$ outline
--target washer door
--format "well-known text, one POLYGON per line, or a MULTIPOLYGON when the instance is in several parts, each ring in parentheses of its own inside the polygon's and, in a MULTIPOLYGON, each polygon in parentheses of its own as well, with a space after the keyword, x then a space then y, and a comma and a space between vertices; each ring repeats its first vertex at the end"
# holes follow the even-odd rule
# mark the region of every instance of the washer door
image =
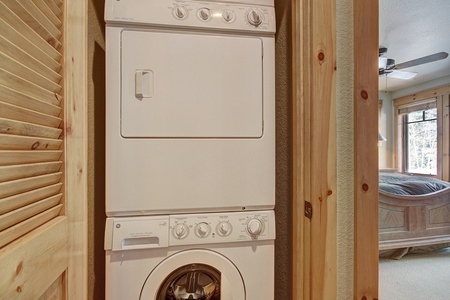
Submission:
POLYGON ((234 264, 226 257, 216 252, 208 250, 197 249, 179 252, 167 258, 154 268, 147 278, 142 289, 140 299, 143 300, 186 300, 190 299, 207 300, 218 300, 222 299, 239 300, 246 300, 245 286, 241 274, 234 264))

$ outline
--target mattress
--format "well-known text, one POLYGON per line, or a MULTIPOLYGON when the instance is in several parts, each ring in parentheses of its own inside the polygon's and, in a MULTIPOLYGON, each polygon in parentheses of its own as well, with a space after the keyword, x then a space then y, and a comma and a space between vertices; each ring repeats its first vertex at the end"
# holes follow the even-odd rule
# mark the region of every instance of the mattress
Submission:
POLYGON ((450 187, 450 183, 440 180, 433 178, 423 176, 411 175, 392 173, 383 173, 379 172, 379 190, 389 193, 399 195, 423 195, 432 193, 437 192, 443 189, 450 187))

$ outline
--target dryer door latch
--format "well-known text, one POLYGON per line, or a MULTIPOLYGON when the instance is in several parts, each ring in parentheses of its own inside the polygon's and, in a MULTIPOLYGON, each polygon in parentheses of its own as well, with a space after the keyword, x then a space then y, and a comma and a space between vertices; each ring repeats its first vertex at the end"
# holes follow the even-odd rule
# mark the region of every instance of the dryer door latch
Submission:
POLYGON ((305 216, 306 217, 310 219, 312 218, 313 211, 312 204, 309 202, 305 200, 304 202, 305 204, 304 208, 305 216))

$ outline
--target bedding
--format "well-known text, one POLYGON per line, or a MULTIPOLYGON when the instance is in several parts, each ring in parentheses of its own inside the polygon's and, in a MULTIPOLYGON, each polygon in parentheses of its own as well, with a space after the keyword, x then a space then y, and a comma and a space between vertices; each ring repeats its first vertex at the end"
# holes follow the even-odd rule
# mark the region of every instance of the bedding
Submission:
POLYGON ((429 251, 449 246, 450 240, 450 183, 433 178, 422 176, 379 172, 379 243, 380 255, 384 257, 399 258, 408 253, 413 253, 417 251, 429 251))
POLYGON ((409 175, 393 173, 379 173, 379 189, 385 192, 394 194, 399 195, 422 195, 437 192, 450 186, 450 182, 445 182, 437 179, 423 176, 409 175))

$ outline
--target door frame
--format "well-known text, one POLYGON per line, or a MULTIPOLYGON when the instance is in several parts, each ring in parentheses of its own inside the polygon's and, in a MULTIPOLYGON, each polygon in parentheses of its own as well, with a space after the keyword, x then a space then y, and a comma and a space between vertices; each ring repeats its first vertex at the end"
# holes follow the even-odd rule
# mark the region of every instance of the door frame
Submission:
MULTIPOLYGON (((336 56, 336 13, 335 0, 292 0, 293 20, 292 24, 293 54, 293 158, 293 225, 293 299, 334 299, 337 293, 337 270, 336 169, 336 133, 326 129, 335 128, 336 102, 335 86, 336 56), (305 217, 305 210, 312 210, 312 219, 305 217), (329 108, 330 114, 326 114, 316 108, 329 108), (305 201, 312 204, 305 209, 305 201)), ((378 130, 378 75, 376 61, 378 54, 378 0, 353 0, 354 68, 353 86, 354 118, 354 248, 353 299, 378 299, 378 158, 377 136, 378 130)))

